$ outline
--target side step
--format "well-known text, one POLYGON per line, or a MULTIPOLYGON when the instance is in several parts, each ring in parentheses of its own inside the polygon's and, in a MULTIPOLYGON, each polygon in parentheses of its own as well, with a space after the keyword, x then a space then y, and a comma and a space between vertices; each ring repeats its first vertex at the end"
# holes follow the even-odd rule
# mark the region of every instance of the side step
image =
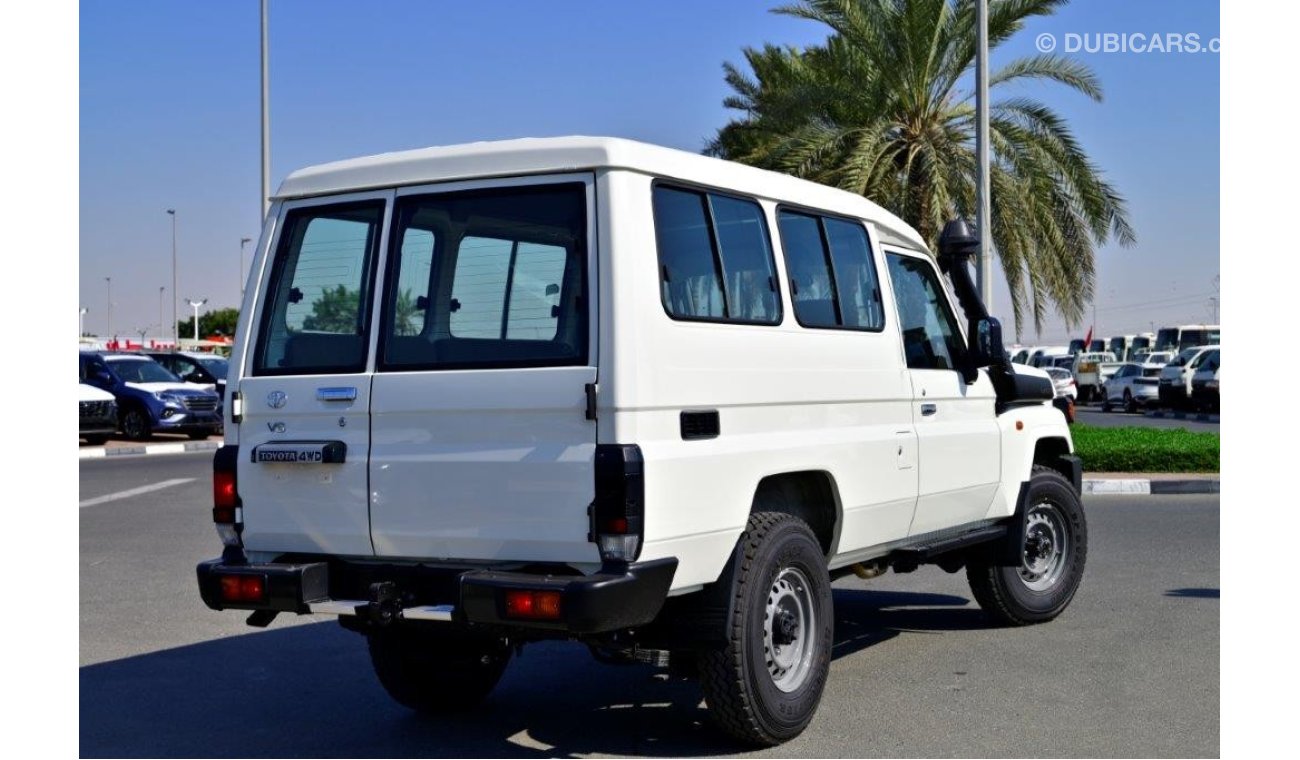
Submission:
POLYGON ((1009 526, 1002 524, 986 527, 949 537, 935 540, 922 544, 898 549, 888 554, 888 561, 896 572, 911 572, 923 564, 931 563, 939 556, 964 548, 1006 538, 1009 526))

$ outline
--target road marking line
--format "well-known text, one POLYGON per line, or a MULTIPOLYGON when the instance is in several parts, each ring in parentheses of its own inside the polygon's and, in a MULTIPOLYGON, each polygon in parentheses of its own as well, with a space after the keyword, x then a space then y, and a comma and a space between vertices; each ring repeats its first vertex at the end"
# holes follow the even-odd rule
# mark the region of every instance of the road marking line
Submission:
POLYGON ((152 492, 194 481, 196 478, 179 478, 165 481, 105 495, 81 501, 78 507, 83 508, 152 492))

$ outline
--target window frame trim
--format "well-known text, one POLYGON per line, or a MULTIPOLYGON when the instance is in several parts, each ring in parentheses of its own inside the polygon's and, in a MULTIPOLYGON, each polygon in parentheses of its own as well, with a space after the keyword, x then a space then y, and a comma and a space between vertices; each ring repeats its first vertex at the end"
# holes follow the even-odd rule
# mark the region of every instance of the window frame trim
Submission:
MULTIPOLYGON (((822 220, 828 218, 860 227, 864 232, 868 247, 868 260, 872 267, 880 297, 881 325, 877 328, 854 326, 840 324, 832 326, 806 325, 799 319, 794 290, 794 281, 792 276, 788 288, 795 319, 801 328, 817 330, 831 330, 872 333, 883 333, 890 323, 877 259, 877 250, 883 256, 885 252, 882 246, 876 243, 869 220, 828 212, 794 203, 778 202, 774 210, 777 223, 777 233, 780 237, 780 214, 784 211, 816 219, 823 248, 823 254, 830 272, 836 317, 843 323, 843 308, 840 303, 838 279, 828 235, 822 220)), ((781 243, 782 253, 787 271, 791 268, 784 240, 782 236, 781 243)))
POLYGON ((706 185, 673 178, 653 177, 651 181, 650 204, 650 216, 654 234, 657 276, 659 291, 658 299, 666 315, 673 321, 750 326, 775 327, 784 324, 785 313, 782 295, 780 273, 776 263, 776 249, 766 210, 759 197, 706 185), (659 187, 702 195, 715 272, 719 279, 725 313, 729 315, 731 310, 731 298, 727 288, 724 265, 714 212, 708 196, 712 194, 752 204, 758 209, 763 234, 767 243, 768 260, 772 279, 771 286, 776 309, 775 320, 748 320, 729 317, 708 317, 675 315, 663 298, 663 263, 660 257, 660 235, 658 225, 655 221, 654 194, 659 187))

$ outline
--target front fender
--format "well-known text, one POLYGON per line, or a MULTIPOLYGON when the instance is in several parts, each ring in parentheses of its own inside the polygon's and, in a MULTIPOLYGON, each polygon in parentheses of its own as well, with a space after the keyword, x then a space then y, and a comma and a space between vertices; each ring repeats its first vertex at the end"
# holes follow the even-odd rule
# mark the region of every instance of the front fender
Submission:
POLYGON ((1072 454, 1074 450, 1068 423, 1058 409, 1046 403, 1039 405, 1027 405, 1010 408, 998 416, 1002 449, 1002 468, 999 489, 986 517, 991 519, 1011 516, 1015 513, 1016 501, 1022 483, 1029 479, 1037 457, 1054 458, 1062 454, 1072 454))

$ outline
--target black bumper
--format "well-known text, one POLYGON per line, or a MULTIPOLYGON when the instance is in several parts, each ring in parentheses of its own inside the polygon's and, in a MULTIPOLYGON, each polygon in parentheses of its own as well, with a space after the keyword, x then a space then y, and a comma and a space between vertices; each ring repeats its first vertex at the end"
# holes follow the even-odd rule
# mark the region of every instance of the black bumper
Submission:
MULTIPOLYGON (((675 557, 637 563, 606 565, 593 575, 558 575, 495 571, 404 568, 402 573, 387 574, 366 569, 365 580, 377 583, 393 582, 399 591, 416 591, 402 596, 412 604, 450 604, 455 607, 454 622, 565 632, 575 634, 594 634, 643 625, 653 620, 662 608, 678 563, 675 557), (515 589, 561 592, 560 620, 519 620, 506 617, 504 592, 515 589), (429 595, 427 589, 446 588, 446 592, 429 595)), ((209 608, 309 613, 311 604, 330 601, 353 601, 365 606, 369 599, 332 599, 329 589, 356 585, 330 575, 349 575, 351 568, 338 563, 316 562, 242 564, 216 559, 198 564, 197 572, 201 598, 209 608), (221 595, 221 576, 260 575, 267 590, 265 601, 255 604, 226 602, 221 595)), ((364 606, 357 610, 358 615, 368 614, 364 606)))

